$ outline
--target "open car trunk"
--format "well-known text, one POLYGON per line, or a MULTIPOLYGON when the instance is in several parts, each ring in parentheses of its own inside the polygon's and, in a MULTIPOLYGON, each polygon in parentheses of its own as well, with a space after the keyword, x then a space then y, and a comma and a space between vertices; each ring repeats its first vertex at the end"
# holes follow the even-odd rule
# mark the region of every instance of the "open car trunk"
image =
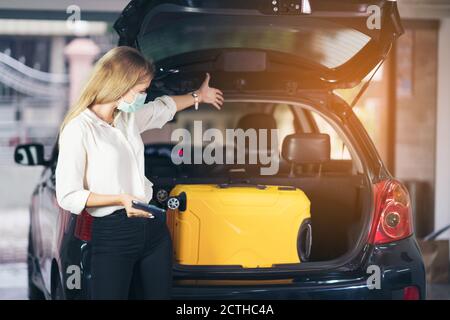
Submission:
MULTIPOLYGON (((234 275, 265 272, 282 273, 336 268, 347 264, 361 252, 361 248, 366 244, 372 210, 372 186, 366 173, 354 173, 351 160, 330 160, 323 163, 319 174, 317 166, 306 164, 297 166, 297 174, 292 178, 289 164, 282 161, 278 175, 271 176, 254 175, 255 167, 244 173, 235 173, 230 177, 227 169, 219 168, 227 165, 210 166, 206 165, 181 165, 174 167, 171 160, 155 154, 162 154, 161 147, 149 146, 154 152, 148 152, 147 165, 148 176, 154 183, 155 193, 160 195, 160 190, 165 190, 173 196, 178 196, 181 192, 186 193, 184 208, 181 212, 167 212, 170 217, 167 222, 174 241, 176 269, 183 271, 187 277, 207 273, 234 275), (298 241, 303 218, 310 218, 312 229, 312 244, 308 258, 302 260, 298 241), (287 206, 284 198, 275 192, 287 194, 297 189, 304 193, 309 201, 308 211, 310 217, 303 216, 303 201, 297 201, 298 209, 287 206), (297 250, 294 254, 298 260, 287 262, 286 257, 294 257, 280 253, 294 248, 297 250), (202 192, 192 193, 193 186, 205 187, 202 192), (232 195, 224 195, 223 190, 229 193, 238 190, 232 195), (253 237, 251 242, 247 241, 249 236, 253 237), (267 241, 271 241, 271 245, 267 247, 267 241), (267 255, 258 257, 261 252, 267 255), (279 190, 269 192, 270 188, 279 190), (259 199, 254 195, 260 193, 259 199), (293 215, 298 214, 298 219, 293 215), (241 254, 242 259, 237 258, 241 254)), ((168 206, 166 202, 158 200, 158 195, 153 202, 158 205, 168 206)))
MULTIPOLYGON (((395 39, 403 33, 395 1, 379 0, 310 0, 298 1, 298 6, 291 6, 292 1, 230 0, 195 1, 182 0, 150 1, 133 0, 124 10, 114 26, 120 37, 119 45, 133 46, 154 63, 157 71, 148 93, 148 100, 163 94, 182 94, 198 89, 207 71, 211 74, 211 86, 220 88, 228 98, 231 94, 257 96, 270 95, 278 99, 285 97, 300 100, 305 98, 305 92, 314 92, 328 99, 333 89, 354 87, 384 61, 395 39)), ((320 176, 316 171, 316 164, 299 164, 302 168, 294 178, 290 173, 289 164, 282 165, 278 174, 269 178, 250 174, 243 178, 247 184, 274 186, 293 186, 303 191, 311 202, 312 240, 311 254, 308 262, 288 264, 275 260, 270 268, 246 268, 241 265, 190 266, 176 265, 177 269, 188 271, 214 271, 239 274, 256 271, 311 270, 336 268, 347 264, 364 250, 372 207, 372 186, 367 172, 355 171, 350 161, 323 161, 320 176)), ((197 165, 175 166, 169 158, 161 155, 171 153, 171 144, 161 153, 162 146, 150 146, 147 155, 147 175, 154 184, 155 203, 164 206, 166 202, 158 200, 158 194, 163 195, 180 185, 230 183, 229 172, 213 166, 197 165)))

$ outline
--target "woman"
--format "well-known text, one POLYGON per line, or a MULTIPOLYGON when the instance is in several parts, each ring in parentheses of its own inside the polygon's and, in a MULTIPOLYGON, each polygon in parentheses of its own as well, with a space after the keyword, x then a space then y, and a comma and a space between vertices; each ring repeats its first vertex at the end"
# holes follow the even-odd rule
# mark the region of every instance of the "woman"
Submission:
POLYGON ((198 98, 191 94, 172 96, 164 95, 145 105, 146 92, 154 75, 154 65, 145 59, 137 50, 129 47, 118 47, 109 51, 97 62, 91 75, 78 100, 65 117, 60 129, 59 141, 59 153, 56 171, 56 194, 58 205, 76 215, 85 210, 94 217, 92 227, 92 255, 91 260, 92 288, 91 299, 127 299, 133 273, 138 271, 144 299, 169 299, 172 285, 172 244, 169 231, 164 219, 132 207, 131 202, 135 200, 148 203, 152 197, 152 183, 144 176, 144 146, 140 133, 153 128, 159 128, 172 119, 175 113, 192 105, 196 102, 213 104, 218 110, 224 102, 221 90, 209 87, 210 76, 206 72, 206 79, 197 91, 198 98))

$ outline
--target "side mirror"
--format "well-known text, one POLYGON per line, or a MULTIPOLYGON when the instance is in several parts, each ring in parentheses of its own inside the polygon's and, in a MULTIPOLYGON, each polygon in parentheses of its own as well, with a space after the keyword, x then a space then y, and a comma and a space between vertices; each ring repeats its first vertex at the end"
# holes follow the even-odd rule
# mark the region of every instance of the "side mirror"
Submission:
POLYGON ((37 143, 32 143, 30 144, 23 144, 19 145, 15 148, 14 155, 14 161, 18 164, 31 166, 44 165, 48 164, 44 157, 44 145, 37 143))

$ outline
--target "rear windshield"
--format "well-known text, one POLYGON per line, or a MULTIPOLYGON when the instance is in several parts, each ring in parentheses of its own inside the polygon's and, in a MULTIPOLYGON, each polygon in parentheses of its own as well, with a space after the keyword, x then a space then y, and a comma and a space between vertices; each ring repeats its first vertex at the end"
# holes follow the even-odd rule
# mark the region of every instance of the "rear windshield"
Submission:
POLYGON ((368 35, 358 31, 323 19, 293 16, 280 16, 221 15, 193 13, 175 13, 161 12, 144 22, 143 28, 138 37, 138 43, 141 50, 146 57, 156 61, 175 55, 203 49, 232 48, 246 48, 270 50, 296 55, 303 61, 308 61, 330 69, 338 67, 345 63, 361 50, 371 39, 368 35))
MULTIPOLYGON (((342 166, 322 168, 328 173, 351 173, 355 164, 346 143, 344 143, 345 137, 335 129, 333 125, 319 113, 301 107, 283 103, 265 102, 225 102, 218 117, 218 111, 206 104, 200 104, 199 110, 187 109, 176 114, 174 119, 161 128, 145 131, 142 137, 145 144, 146 172, 149 177, 175 177, 179 178, 183 175, 194 178, 204 177, 213 178, 229 178, 231 168, 245 171, 248 177, 260 177, 259 167, 271 166, 266 164, 255 165, 258 169, 252 168, 248 161, 241 165, 235 162, 229 166, 222 157, 226 154, 225 147, 231 143, 227 139, 226 130, 245 127, 258 129, 277 129, 276 145, 269 133, 266 140, 278 154, 281 162, 273 174, 265 176, 267 183, 273 182, 272 178, 287 175, 290 169, 290 165, 282 156, 282 150, 283 142, 288 135, 296 133, 305 133, 320 132, 330 136, 330 163, 347 163, 342 166), (176 133, 178 129, 186 130, 185 134, 190 139, 183 141, 184 145, 190 145, 192 149, 190 158, 191 162, 180 166, 174 163, 171 157, 171 153, 175 145, 181 141, 176 133), (201 163, 195 164, 193 158, 195 151, 202 155, 207 146, 216 146, 224 151, 217 159, 223 159, 222 163, 206 164, 203 159, 201 163), (213 128, 223 139, 207 138, 206 132, 213 128), (254 126, 248 126, 249 116, 254 126), (242 121, 247 118, 247 125, 243 125, 242 121)), ((247 137, 245 141, 245 147, 252 149, 249 145, 251 138, 247 137)), ((265 138, 258 133, 255 139, 259 141, 265 138)), ((253 145, 254 150, 262 152, 258 146, 253 145)))

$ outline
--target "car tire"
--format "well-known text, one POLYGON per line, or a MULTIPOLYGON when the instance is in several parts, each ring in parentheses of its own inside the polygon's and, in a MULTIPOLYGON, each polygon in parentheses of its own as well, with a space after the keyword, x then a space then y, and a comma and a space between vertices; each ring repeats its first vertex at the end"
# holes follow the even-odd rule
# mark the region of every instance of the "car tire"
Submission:
POLYGON ((41 290, 35 285, 33 281, 34 265, 34 261, 33 259, 34 255, 34 251, 32 242, 32 238, 31 234, 32 234, 31 228, 29 228, 28 240, 27 261, 28 286, 28 296, 29 300, 45 300, 45 297, 41 290))
POLYGON ((61 280, 59 276, 57 276, 55 280, 55 283, 52 290, 52 300, 66 300, 65 295, 63 290, 63 286, 61 280))

